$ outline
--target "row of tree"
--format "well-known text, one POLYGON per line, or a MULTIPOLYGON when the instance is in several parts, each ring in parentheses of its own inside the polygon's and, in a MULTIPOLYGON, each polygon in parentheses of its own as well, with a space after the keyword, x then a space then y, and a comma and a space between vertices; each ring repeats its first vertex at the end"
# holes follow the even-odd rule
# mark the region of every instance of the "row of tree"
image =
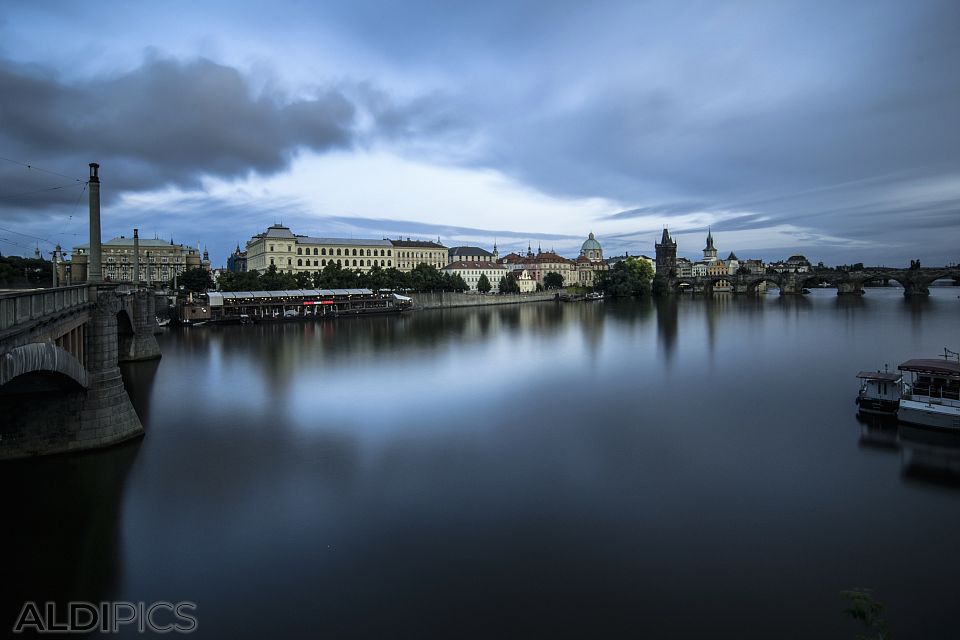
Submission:
POLYGON ((652 265, 646 260, 629 257, 615 264, 611 269, 594 273, 594 288, 612 297, 645 296, 652 294, 654 281, 654 273, 652 265))
MULTIPOLYGON (((469 288, 461 276, 442 272, 428 264, 420 264, 409 272, 403 272, 393 267, 384 269, 376 265, 365 272, 343 268, 333 262, 321 270, 313 273, 302 271, 294 274, 281 272, 273 264, 264 272, 251 271, 238 273, 222 272, 217 285, 221 291, 250 291, 308 289, 343 289, 358 288, 417 291, 464 291, 469 288)), ((202 288, 194 288, 205 284, 198 279, 186 278, 187 272, 180 276, 180 283, 193 292, 212 288, 212 283, 202 288)))

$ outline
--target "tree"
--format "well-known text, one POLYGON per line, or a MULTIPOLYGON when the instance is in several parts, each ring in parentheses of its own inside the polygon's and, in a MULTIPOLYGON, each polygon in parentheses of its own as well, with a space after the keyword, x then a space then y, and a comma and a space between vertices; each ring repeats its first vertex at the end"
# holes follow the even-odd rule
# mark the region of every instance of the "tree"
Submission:
POLYGON ((278 272, 276 265, 270 265, 264 273, 260 277, 261 290, 272 291, 288 290, 296 288, 296 280, 292 274, 278 272))
POLYGON ((481 293, 489 293, 492 288, 491 284, 486 274, 481 274, 478 280, 477 285, 477 291, 481 293))
POLYGON ((544 277, 544 288, 548 289, 558 289, 563 287, 563 277, 561 274, 554 272, 548 272, 544 277))
POLYGON ((499 285, 499 292, 502 294, 520 294, 520 288, 515 273, 511 272, 501 278, 499 285))
POLYGON ((221 273, 217 283, 220 290, 229 292, 242 291, 257 291, 262 290, 259 273, 256 270, 236 273, 227 271, 221 273))
POLYGON ((649 295, 652 291, 653 269, 648 261, 631 257, 617 263, 613 268, 605 272, 600 272, 599 278, 596 282, 596 288, 614 297, 624 297, 634 295, 649 295))
MULTIPOLYGON (((204 292, 210 289, 213 289, 214 285, 210 272, 201 267, 195 267, 184 271, 176 278, 177 284, 188 291, 195 292, 204 292)), ((173 281, 171 279, 171 287, 173 281)))
POLYGON ((295 275, 296 288, 301 289, 308 289, 312 288, 312 278, 309 272, 303 271, 299 271, 295 275))

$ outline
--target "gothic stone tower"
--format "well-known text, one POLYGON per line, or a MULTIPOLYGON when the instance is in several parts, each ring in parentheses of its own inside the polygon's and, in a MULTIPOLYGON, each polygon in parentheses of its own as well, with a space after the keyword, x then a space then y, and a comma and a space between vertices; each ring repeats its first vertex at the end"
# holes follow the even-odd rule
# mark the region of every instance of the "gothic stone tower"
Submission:
POLYGON ((669 235, 668 231, 665 227, 662 234, 661 242, 655 244, 656 256, 656 270, 658 274, 664 274, 669 275, 671 270, 676 268, 677 244, 669 235))

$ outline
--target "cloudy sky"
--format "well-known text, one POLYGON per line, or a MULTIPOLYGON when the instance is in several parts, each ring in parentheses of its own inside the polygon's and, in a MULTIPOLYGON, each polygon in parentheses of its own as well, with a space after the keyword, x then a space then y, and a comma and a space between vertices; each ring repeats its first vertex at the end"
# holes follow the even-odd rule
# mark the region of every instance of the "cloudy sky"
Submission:
POLYGON ((814 261, 904 264, 914 257, 929 265, 960 261, 960 1, 731 2, 403 1, 127 2, 9 2, 0 9, 0 253, 16 255, 86 242, 86 163, 102 164, 105 239, 140 228, 143 235, 209 246, 215 265, 224 263, 228 251, 277 220, 306 235, 439 238, 447 245, 497 242, 502 253, 531 243, 574 256, 587 233, 594 230, 607 253, 647 253, 667 225, 688 257, 699 254, 709 224, 720 252, 771 259, 802 252, 814 261))

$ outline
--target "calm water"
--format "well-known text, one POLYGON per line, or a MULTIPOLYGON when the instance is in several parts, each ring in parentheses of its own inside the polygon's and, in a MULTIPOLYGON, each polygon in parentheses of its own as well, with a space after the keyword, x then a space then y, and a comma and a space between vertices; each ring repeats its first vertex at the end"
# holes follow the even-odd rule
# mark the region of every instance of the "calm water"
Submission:
POLYGON ((128 382, 148 434, 142 440, 102 452, 4 465, 0 470, 9 497, 5 533, 12 553, 8 602, 52 598, 195 601, 200 637, 485 636, 852 638, 860 629, 844 617, 841 589, 874 588, 898 639, 955 636, 960 554, 960 441, 862 425, 855 416, 856 371, 960 348, 960 302, 955 288, 943 288, 926 301, 906 302, 897 290, 870 289, 864 299, 838 299, 830 289, 800 299, 723 297, 654 303, 537 304, 295 324, 170 331, 160 337, 162 361, 127 367, 128 382))

